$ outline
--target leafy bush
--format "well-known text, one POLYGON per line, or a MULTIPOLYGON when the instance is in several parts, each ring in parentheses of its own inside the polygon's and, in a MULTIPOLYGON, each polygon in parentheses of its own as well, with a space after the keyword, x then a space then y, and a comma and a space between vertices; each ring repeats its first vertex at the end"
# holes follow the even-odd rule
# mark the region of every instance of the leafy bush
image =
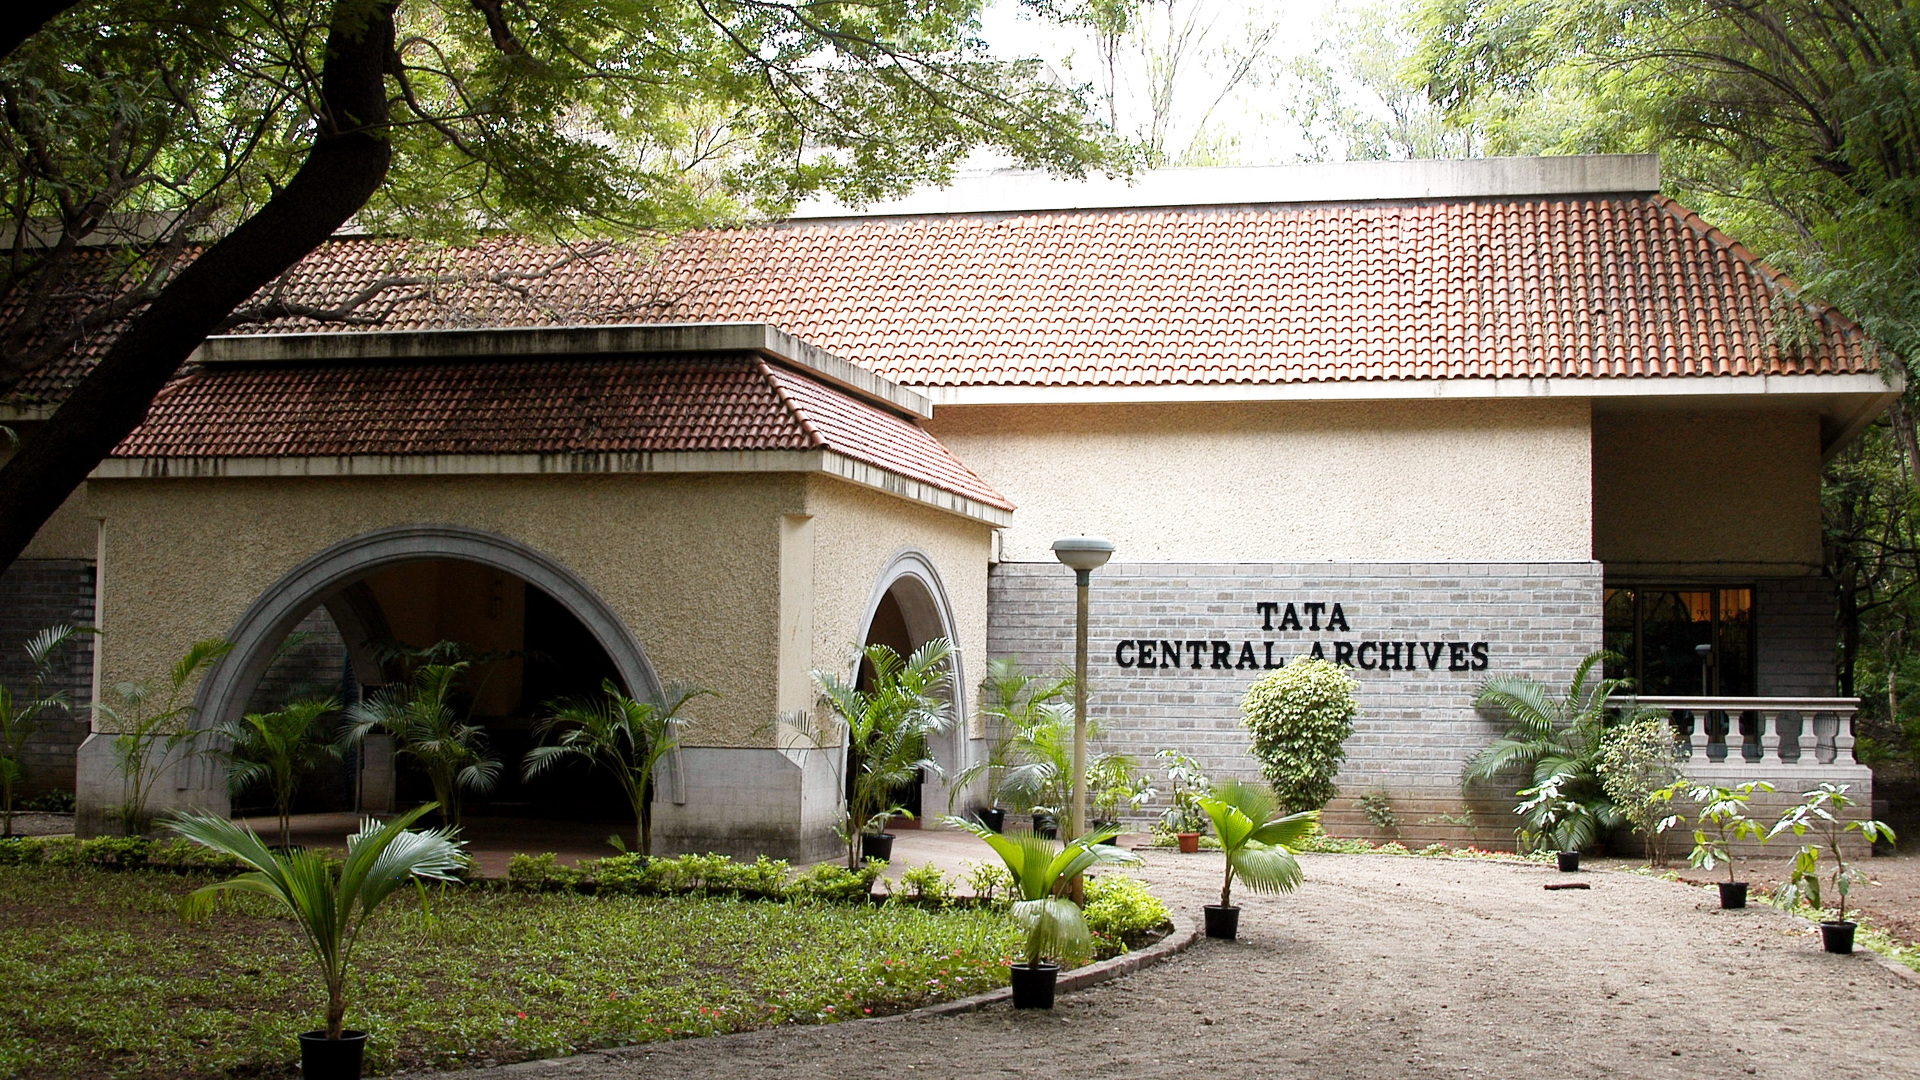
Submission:
POLYGON ((58 837, 54 838, 25 838, 0 841, 0 865, 37 865, 114 870, 154 869, 181 872, 213 871, 230 872, 245 869, 243 864, 222 854, 210 851, 176 837, 156 840, 144 837, 99 837, 86 840, 58 837))
POLYGON ((1602 738, 1596 766, 1605 793, 1625 820, 1643 836, 1650 864, 1654 859, 1656 842, 1664 824, 1679 820, 1667 813, 1670 791, 1682 775, 1676 759, 1675 729, 1663 713, 1647 712, 1637 714, 1608 729, 1602 738))
POLYGON ((943 906, 953 899, 953 891, 945 873, 936 866, 928 864, 910 868, 902 872, 900 882, 901 891, 895 894, 896 898, 909 900, 933 906, 943 906))
POLYGON ((1247 690, 1242 702, 1242 722, 1253 738, 1252 750, 1284 811, 1291 813, 1320 809, 1339 792, 1334 780, 1344 756, 1344 743, 1351 734, 1357 703, 1358 683, 1344 668, 1321 659, 1305 658, 1262 677, 1247 690))
POLYGON ((508 886, 513 891, 546 893, 574 891, 582 882, 583 876, 577 869, 559 865, 553 852, 539 855, 515 854, 510 860, 508 868, 508 886))
POLYGON ((1094 933, 1132 943, 1148 932, 1164 927, 1171 919, 1166 905, 1151 893, 1141 881, 1128 875, 1109 873, 1086 878, 1084 914, 1089 927, 1094 933))
POLYGON ((1004 866, 991 863, 967 863, 968 868, 963 879, 976 898, 987 903, 997 905, 1011 902, 1014 883, 1012 876, 1004 866))
POLYGON ((883 868, 883 864, 868 859, 859 869, 850 870, 836 864, 819 864, 793 878, 788 884, 787 897, 794 900, 810 899, 819 901, 846 902, 867 899, 883 868))
POLYGON ((51 790, 24 803, 22 809, 32 812, 55 813, 74 813, 76 804, 76 797, 74 792, 66 790, 51 790))

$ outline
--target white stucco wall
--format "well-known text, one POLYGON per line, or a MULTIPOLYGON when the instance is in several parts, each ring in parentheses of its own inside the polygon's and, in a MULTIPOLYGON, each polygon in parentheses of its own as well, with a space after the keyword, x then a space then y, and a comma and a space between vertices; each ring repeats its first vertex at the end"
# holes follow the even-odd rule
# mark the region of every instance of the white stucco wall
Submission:
POLYGON ((1591 511, 1589 408, 1585 400, 1484 400, 1056 406, 941 406, 928 426, 949 448, 1020 507, 1003 538, 1002 558, 1015 561, 1049 560, 1052 539, 1081 532, 1107 536, 1128 562, 1582 560, 1590 557, 1591 511))

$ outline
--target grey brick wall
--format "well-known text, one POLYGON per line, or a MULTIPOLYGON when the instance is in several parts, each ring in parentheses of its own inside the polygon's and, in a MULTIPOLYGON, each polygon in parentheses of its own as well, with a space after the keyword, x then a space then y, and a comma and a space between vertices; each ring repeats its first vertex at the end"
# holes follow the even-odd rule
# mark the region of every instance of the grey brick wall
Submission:
MULTIPOLYGON (((0 681, 18 694, 25 693, 33 672, 23 649, 28 639, 43 629, 56 624, 89 625, 94 620, 95 568, 90 560, 31 560, 19 560, 0 575, 0 681)), ((56 687, 66 689, 73 707, 69 713, 43 713, 25 751, 25 780, 16 791, 16 798, 27 799, 51 790, 74 790, 75 751, 89 732, 93 651, 91 636, 80 635, 64 651, 57 666, 56 687)))
POLYGON ((1829 696, 1837 693, 1836 650, 1836 603, 1832 582, 1825 578, 1807 577, 1757 581, 1754 594, 1757 671, 1757 692, 1763 696, 1829 696))
MULTIPOLYGON (((1524 675, 1560 685, 1583 657, 1601 645, 1602 576, 1600 563, 1469 563, 1117 564, 1095 572, 1090 611, 1091 711, 1104 727, 1101 745, 1151 761, 1154 750, 1178 746, 1223 776, 1257 777, 1237 715, 1241 695, 1263 670, 1214 665, 1214 640, 1228 643, 1230 665, 1246 660, 1245 643, 1262 666, 1271 641, 1275 659, 1307 654, 1317 640, 1332 659, 1341 640, 1356 647, 1355 659, 1378 660, 1379 646, 1360 653, 1360 642, 1397 642, 1404 662, 1394 670, 1353 669, 1361 684, 1361 709, 1340 783, 1350 796, 1374 790, 1457 794, 1461 764, 1497 734, 1497 726, 1471 709, 1473 690, 1488 675, 1524 675), (1190 647, 1182 646, 1180 667, 1122 667, 1115 650, 1124 639, 1207 642, 1196 669, 1190 647), (1339 603, 1348 629, 1327 631, 1328 608, 1314 633, 1304 603, 1339 603), (1280 630, 1287 603, 1295 604, 1302 630, 1280 630), (1471 645, 1485 642, 1485 668, 1473 671, 1471 645), (1408 641, 1416 643, 1414 670, 1404 670, 1408 641), (1462 655, 1451 643, 1466 645, 1466 670, 1455 670, 1462 655), (1270 620, 1257 604, 1276 604, 1270 620)), ((989 578, 989 653, 1017 657, 1032 670, 1072 663, 1074 595, 1072 573, 1055 563, 1001 563, 989 578)))

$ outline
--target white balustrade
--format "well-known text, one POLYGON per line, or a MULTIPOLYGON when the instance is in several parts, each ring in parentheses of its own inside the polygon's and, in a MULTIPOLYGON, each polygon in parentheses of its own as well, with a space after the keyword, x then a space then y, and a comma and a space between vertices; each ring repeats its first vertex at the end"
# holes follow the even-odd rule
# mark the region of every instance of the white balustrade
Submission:
POLYGON ((1859 706, 1859 698, 1645 696, 1624 698, 1624 704, 1668 710, 1682 736, 1681 756, 1691 766, 1749 766, 1758 773, 1782 768, 1814 770, 1821 766, 1857 767, 1852 720, 1859 706))

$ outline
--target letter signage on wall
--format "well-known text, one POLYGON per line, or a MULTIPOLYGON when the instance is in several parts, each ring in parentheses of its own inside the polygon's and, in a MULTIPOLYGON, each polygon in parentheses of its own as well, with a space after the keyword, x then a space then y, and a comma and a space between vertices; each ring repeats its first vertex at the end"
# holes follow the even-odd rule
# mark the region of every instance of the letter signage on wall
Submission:
POLYGON ((1383 672, 1480 672, 1490 667, 1488 641, 1387 638, 1353 630, 1345 604, 1335 601, 1260 601, 1252 607, 1264 638, 1211 637, 1198 639, 1140 635, 1119 639, 1112 652, 1114 664, 1128 669, 1238 671, 1281 668, 1289 655, 1314 657, 1365 670, 1383 672))

